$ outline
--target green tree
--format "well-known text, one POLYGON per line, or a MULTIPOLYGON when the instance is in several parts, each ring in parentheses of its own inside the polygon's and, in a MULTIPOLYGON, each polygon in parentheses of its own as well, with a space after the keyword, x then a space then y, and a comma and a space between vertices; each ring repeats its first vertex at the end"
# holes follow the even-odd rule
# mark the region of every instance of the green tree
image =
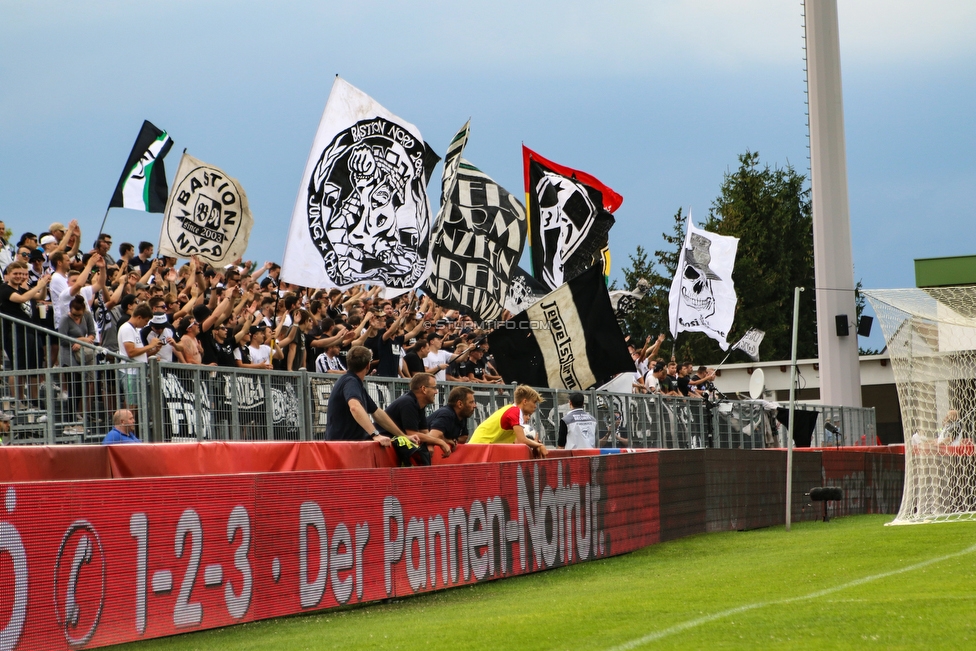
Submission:
POLYGON ((678 340, 680 348, 675 352, 669 324, 669 293, 685 237, 686 217, 680 207, 673 217, 671 232, 661 234, 665 246, 653 253, 653 263, 642 246, 638 246, 635 254, 630 256, 630 265, 622 270, 626 289, 633 289, 641 277, 649 282, 649 290, 645 298, 638 302, 635 310, 624 319, 623 331, 636 344, 642 344, 649 335, 653 338, 664 332, 667 338, 659 353, 663 358, 669 358, 673 353, 682 359, 692 354, 693 348, 706 348, 707 337, 698 333, 682 333, 678 340))
MULTIPOLYGON (((707 220, 699 225, 712 232, 739 237, 737 257, 733 274, 738 302, 732 330, 727 338, 731 346, 750 328, 758 328, 766 333, 760 352, 763 360, 789 359, 791 353, 794 286, 807 288, 801 295, 798 352, 800 358, 817 357, 811 195, 804 178, 791 167, 775 168, 760 165, 759 153, 748 151, 739 157, 739 169, 724 176, 719 195, 712 204, 707 220)), ((642 341, 645 336, 669 331, 669 293, 685 238, 686 218, 679 209, 674 216, 671 231, 662 234, 663 247, 655 252, 652 267, 642 246, 630 258, 630 266, 623 270, 626 288, 631 289, 641 276, 650 282, 650 294, 638 304, 638 309, 625 319, 624 330, 633 340, 642 341)), ((703 333, 679 333, 676 348, 670 338, 661 352, 664 356, 706 364, 718 364, 726 355, 714 340, 703 333)), ((747 359, 742 353, 734 353, 729 361, 743 361, 747 359)))
POLYGON ((791 351, 794 286, 807 288, 801 295, 798 341, 799 358, 817 357, 817 340, 815 311, 812 218, 810 196, 805 177, 788 165, 784 168, 761 166, 758 152, 747 152, 739 156, 739 167, 735 172, 725 174, 719 195, 713 203, 704 226, 707 230, 740 238, 733 277, 738 298, 737 310, 729 341, 734 342, 748 329, 754 327, 766 332, 760 353, 764 359, 790 359, 791 351))

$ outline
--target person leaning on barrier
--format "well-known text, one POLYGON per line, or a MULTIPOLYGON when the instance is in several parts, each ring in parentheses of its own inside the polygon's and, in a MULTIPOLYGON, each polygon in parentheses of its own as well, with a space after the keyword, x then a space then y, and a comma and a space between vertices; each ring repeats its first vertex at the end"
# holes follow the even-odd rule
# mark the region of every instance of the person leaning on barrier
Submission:
POLYGON ((537 409, 542 397, 532 388, 525 385, 519 385, 515 390, 514 403, 500 408, 477 427, 470 440, 471 444, 516 443, 520 443, 526 445, 535 453, 542 457, 547 456, 547 450, 544 444, 529 438, 525 434, 524 423, 537 409))
POLYGON ((426 410, 427 406, 433 404, 437 394, 436 383, 434 376, 425 372, 420 372, 411 377, 408 391, 390 403, 385 412, 401 431, 416 444, 422 443, 441 447, 444 457, 449 456, 452 450, 451 446, 442 438, 430 435, 426 410))
POLYGON ((466 420, 474 414, 476 403, 473 390, 467 387, 460 386, 453 388, 449 395, 447 404, 434 412, 427 420, 429 428, 428 432, 430 436, 446 441, 453 451, 459 443, 466 443, 469 437, 466 420))
POLYGON ((375 441, 384 447, 390 446, 392 442, 390 438, 381 434, 370 419, 371 414, 379 427, 396 436, 400 436, 404 434, 384 411, 380 410, 366 391, 363 381, 372 360, 372 351, 362 346, 354 346, 347 356, 348 371, 337 380, 329 396, 325 437, 328 441, 375 441))
POLYGON ((113 428, 107 433, 102 442, 102 445, 133 443, 142 443, 134 433, 135 427, 135 417, 131 410, 125 409, 120 409, 113 414, 113 428))
POLYGON ((584 401, 584 394, 576 392, 569 395, 569 403, 571 410, 560 420, 557 441, 557 447, 561 449, 579 449, 596 448, 597 419, 583 409, 584 401))

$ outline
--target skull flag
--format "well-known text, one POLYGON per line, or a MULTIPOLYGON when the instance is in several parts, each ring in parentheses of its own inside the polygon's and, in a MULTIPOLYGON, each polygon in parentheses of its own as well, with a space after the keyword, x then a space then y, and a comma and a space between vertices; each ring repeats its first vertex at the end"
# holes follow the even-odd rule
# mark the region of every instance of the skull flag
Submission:
POLYGON ((160 239, 160 254, 185 258, 195 255, 215 266, 224 265, 242 256, 246 250, 253 221, 246 195, 239 182, 218 168, 184 153, 181 159, 163 221, 160 239))
POLYGON ((619 326, 614 316, 601 267, 596 265, 539 300, 525 311, 518 314, 489 335, 488 340, 497 368, 507 383, 521 383, 533 386, 573 390, 584 390, 607 381, 616 374, 636 371, 619 326))
POLYGON ((732 276, 739 238, 718 235, 695 227, 689 214, 686 238, 679 259, 669 296, 669 315, 671 335, 675 338, 679 332, 702 332, 716 340, 724 351, 729 349, 727 337, 732 325, 737 301, 732 276))
POLYGON ((505 308, 514 315, 526 310, 549 292, 548 288, 540 283, 520 266, 516 265, 513 271, 505 300, 505 308))
POLYGON ((431 211, 425 188, 439 158, 423 139, 417 127, 390 113, 366 94, 336 76, 305 167, 288 234, 281 274, 283 280, 308 287, 344 289, 362 283, 385 287, 390 296, 421 286, 431 272, 431 211))
MULTIPOLYGON (((534 277, 552 290, 583 272, 594 264, 609 259, 608 234, 614 222, 613 212, 621 205, 623 198, 591 175, 552 162, 523 146, 524 171, 528 211, 529 238, 534 277)), ((604 262, 604 274, 608 272, 609 263, 604 262)))
POLYGON ((435 225, 433 240, 434 268, 425 289, 440 306, 469 312, 482 320, 495 320, 501 318, 512 277, 523 249, 526 231, 524 207, 516 198, 461 156, 470 129, 467 122, 453 139, 445 158, 440 212, 435 225))

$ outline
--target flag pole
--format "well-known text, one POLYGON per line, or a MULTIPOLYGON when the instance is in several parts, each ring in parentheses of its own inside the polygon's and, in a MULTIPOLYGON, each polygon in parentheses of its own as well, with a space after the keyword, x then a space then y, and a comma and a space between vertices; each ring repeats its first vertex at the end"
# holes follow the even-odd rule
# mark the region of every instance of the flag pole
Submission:
POLYGON ((785 519, 785 528, 788 533, 791 528, 791 505, 793 441, 793 434, 795 427, 795 392, 796 384, 798 345, 798 322, 800 293, 805 290, 801 287, 795 287, 794 301, 793 327, 789 403, 789 411, 787 445, 786 492, 785 500, 786 504, 785 519))
MULTIPOLYGON (((691 207, 689 206, 685 237, 680 250, 675 270, 676 278, 678 274, 682 274, 681 264, 684 257, 684 252, 689 243, 690 228, 691 222, 691 207)), ((681 300, 679 295, 675 311, 675 319, 672 325, 673 341, 671 359, 675 359, 679 320, 681 300)))
POLYGON ((99 230, 98 235, 96 238, 96 243, 104 231, 104 227, 111 207, 110 205, 106 210, 99 230))

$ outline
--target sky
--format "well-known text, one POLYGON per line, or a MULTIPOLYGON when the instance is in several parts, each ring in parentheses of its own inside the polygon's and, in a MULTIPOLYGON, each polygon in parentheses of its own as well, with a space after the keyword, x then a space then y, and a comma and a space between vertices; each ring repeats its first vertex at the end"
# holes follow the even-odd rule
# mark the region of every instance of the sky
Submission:
MULTIPOLYGON (((777 0, 486 2, 338 2, 297 0, 286 3, 191 0, 149 4, 114 1, 0 0, 0 216, 15 233, 44 230, 53 221, 79 220, 86 243, 94 237, 143 119, 170 133, 176 143, 165 164, 171 182, 183 149, 239 179, 255 216, 247 258, 280 261, 306 157, 336 73, 418 128, 441 156, 453 134, 470 117, 473 131, 464 156, 517 196, 523 195, 520 145, 597 177, 625 197, 610 238, 615 279, 638 245, 656 251, 679 206, 702 221, 741 153, 758 150, 762 162, 807 174, 808 162, 801 2, 777 0)), ((854 274, 867 288, 914 287, 914 258, 976 254, 976 38, 976 4, 970 1, 838 0, 854 274)), ((104 229, 117 241, 158 241, 161 215, 113 208, 104 229)), ((430 188, 435 212, 441 167, 436 168, 430 188)), ((877 329, 863 345, 880 348, 884 343, 877 329)))

